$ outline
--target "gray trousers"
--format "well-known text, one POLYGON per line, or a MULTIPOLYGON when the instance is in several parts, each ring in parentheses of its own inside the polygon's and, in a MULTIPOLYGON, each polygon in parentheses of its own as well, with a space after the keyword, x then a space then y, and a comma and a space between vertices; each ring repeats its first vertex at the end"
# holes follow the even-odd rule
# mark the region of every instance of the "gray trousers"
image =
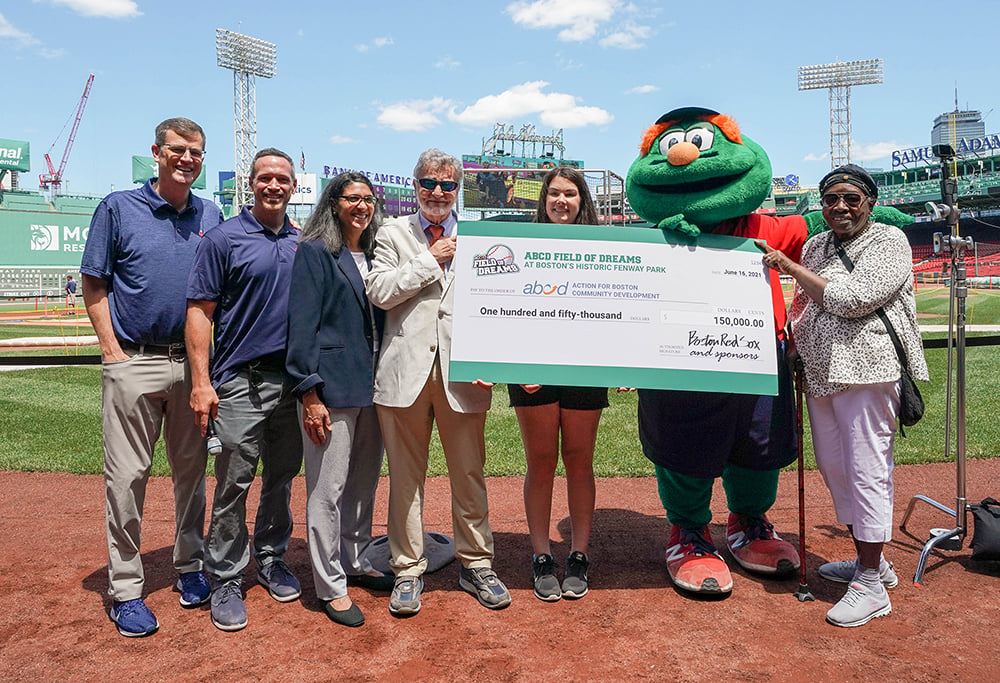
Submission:
POLYGON ((202 569, 205 504, 205 473, 207 458, 204 438, 200 436, 189 401, 191 387, 189 367, 185 359, 139 353, 127 360, 102 364, 102 399, 104 474, 106 490, 106 531, 108 550, 109 595, 116 601, 126 601, 142 597, 144 577, 140 548, 141 526, 146 489, 155 446, 162 429, 172 478, 175 508, 174 567, 179 573, 202 569))
POLYGON ((254 373, 259 384, 251 387, 249 371, 243 369, 237 376, 217 389, 219 404, 215 428, 224 450, 215 460, 216 486, 208 535, 205 546, 205 567, 213 586, 241 577, 249 562, 249 536, 246 521, 246 496, 255 476, 258 462, 262 462, 261 489, 253 536, 254 556, 259 566, 283 557, 291 537, 293 523, 290 505, 291 486, 302 465, 302 441, 296 413, 296 400, 291 393, 283 393, 283 372, 263 370, 254 373))
POLYGON ((373 570, 370 562, 362 559, 362 554, 370 543, 375 493, 381 466, 383 445, 375 406, 363 408, 328 409, 332 425, 330 434, 322 446, 315 445, 304 432, 302 436, 307 494, 307 529, 309 550, 317 596, 321 600, 331 600, 347 595, 346 574, 363 574, 373 570))

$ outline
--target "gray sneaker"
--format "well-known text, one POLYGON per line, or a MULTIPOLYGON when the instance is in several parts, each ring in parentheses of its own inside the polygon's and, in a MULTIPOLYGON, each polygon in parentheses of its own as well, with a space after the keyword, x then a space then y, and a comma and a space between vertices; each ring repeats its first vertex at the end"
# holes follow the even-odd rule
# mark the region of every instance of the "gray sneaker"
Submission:
POLYGON ((587 594, 589 582, 589 560, 586 554, 580 551, 574 551, 568 556, 565 575, 561 589, 562 595, 569 599, 578 599, 587 594))
POLYGON ((258 565, 257 578, 261 585, 267 588, 271 597, 280 602, 288 602, 293 601, 299 597, 301 593, 300 583, 282 560, 278 559, 264 565, 258 565))
MULTIPOLYGON (((856 561, 844 561, 825 563, 819 567, 818 572, 821 577, 828 580, 840 583, 849 583, 854 579, 857 563, 856 561)), ((895 588, 898 584, 898 579, 891 562, 885 562, 882 566, 880 573, 880 578, 886 588, 895 588)))
POLYGON ((464 590, 475 596, 484 607, 495 610, 507 607, 511 601, 511 596, 492 568, 484 567, 474 569, 461 567, 459 585, 464 590))
POLYGON ((390 613, 395 616, 408 616, 418 613, 421 607, 420 599, 423 588, 422 578, 418 576, 398 576, 395 580, 390 598, 389 609, 390 613))
POLYGON ((875 618, 888 615, 892 611, 888 593, 883 586, 878 594, 859 582, 855 581, 850 583, 846 594, 834 607, 829 610, 826 617, 827 621, 836 626, 843 627, 855 627, 860 626, 875 618))
POLYGON ((214 589, 211 595, 211 616, 213 624, 222 631, 235 631, 243 629, 248 623, 247 614, 243 598, 240 581, 236 579, 227 582, 214 589))
POLYGON ((556 576, 556 567, 553 557, 548 554, 542 554, 533 557, 533 590, 536 597, 544 601, 558 601, 562 596, 559 582, 556 576))

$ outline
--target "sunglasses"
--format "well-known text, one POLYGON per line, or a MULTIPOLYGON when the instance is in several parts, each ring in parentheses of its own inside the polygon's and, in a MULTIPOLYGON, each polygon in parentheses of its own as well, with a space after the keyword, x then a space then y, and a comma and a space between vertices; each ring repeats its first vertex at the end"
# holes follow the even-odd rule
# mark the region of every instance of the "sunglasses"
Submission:
POLYGON ((842 199, 849 208, 858 208, 865 197, 861 194, 857 193, 826 193, 821 198, 822 205, 826 208, 832 208, 838 204, 842 199))
POLYGON ((420 178, 416 180, 420 187, 430 191, 434 190, 436 186, 440 186, 443 192, 451 192, 457 189, 459 184, 457 181, 447 180, 439 180, 432 178, 420 178))

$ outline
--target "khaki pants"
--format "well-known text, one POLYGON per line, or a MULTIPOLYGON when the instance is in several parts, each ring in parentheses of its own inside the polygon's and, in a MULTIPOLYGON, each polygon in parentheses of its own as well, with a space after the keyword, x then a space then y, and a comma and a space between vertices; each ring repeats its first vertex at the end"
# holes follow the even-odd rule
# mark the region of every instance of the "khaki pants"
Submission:
POLYGON ((104 470, 106 489, 106 527, 108 550, 109 595, 118 602, 142 597, 144 577, 140 548, 141 524, 146 489, 155 445, 162 428, 173 484, 175 511, 174 568, 179 572, 202 570, 205 505, 205 474, 207 459, 205 441, 197 429, 189 402, 191 385, 189 368, 185 358, 169 358, 164 355, 138 353, 128 360, 102 364, 102 391, 104 470))
POLYGON ((427 382, 414 404, 403 409, 378 405, 377 410, 385 443, 390 481, 388 520, 388 534, 391 556, 390 565, 397 576, 420 576, 426 571, 427 561, 424 551, 423 498, 432 425, 436 421, 447 464, 451 489, 453 530, 457 556, 466 568, 491 567, 494 552, 492 531, 489 527, 487 497, 483 469, 485 462, 484 432, 486 413, 458 413, 451 408, 445 395, 439 364, 437 360, 427 382))

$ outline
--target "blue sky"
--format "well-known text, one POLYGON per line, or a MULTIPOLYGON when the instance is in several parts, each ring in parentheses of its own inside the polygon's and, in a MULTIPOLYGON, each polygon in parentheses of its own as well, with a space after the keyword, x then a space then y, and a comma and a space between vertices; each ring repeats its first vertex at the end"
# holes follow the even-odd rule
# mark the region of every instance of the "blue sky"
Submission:
MULTIPOLYGON (((625 175, 644 129, 669 108, 698 105, 729 113, 770 155, 775 175, 794 173, 813 184, 829 169, 829 105, 827 91, 797 91, 797 66, 882 57, 886 82, 852 89, 853 158, 870 166, 890 167, 890 151, 928 143, 933 117, 953 109, 957 83, 960 106, 990 112, 1000 104, 995 41, 989 39, 1000 18, 1000 5, 989 1, 789 3, 586 0, 314 2, 95 0, 8 0, 0 5, 0 54, 4 55, 0 137, 31 141, 32 171, 21 183, 34 189, 47 150, 74 111, 89 73, 97 75, 66 173, 68 192, 101 194, 131 186, 131 154, 148 154, 155 124, 171 115, 192 117, 207 130, 209 190, 216 189, 218 171, 233 168, 233 74, 215 65, 215 29, 242 32, 277 44, 277 77, 257 80, 258 145, 283 148, 297 160, 304 150, 308 171, 321 174, 324 164, 409 176, 418 153, 434 145, 454 154, 478 153, 496 123, 533 124, 541 135, 563 127, 566 156, 625 175)), ((1000 131, 1000 112, 987 114, 987 133, 1000 131)), ((50 154, 58 165, 69 125, 50 154)))

